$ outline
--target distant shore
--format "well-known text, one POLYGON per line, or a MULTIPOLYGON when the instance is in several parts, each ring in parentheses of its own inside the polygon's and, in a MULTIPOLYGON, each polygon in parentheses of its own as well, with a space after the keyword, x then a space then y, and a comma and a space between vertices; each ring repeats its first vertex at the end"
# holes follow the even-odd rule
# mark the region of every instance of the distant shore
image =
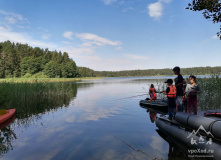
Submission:
POLYGON ((85 80, 88 80, 101 79, 105 77, 80 77, 78 78, 8 78, 0 79, 0 83, 23 83, 27 82, 28 83, 43 82, 73 82, 85 80))
MULTIPOLYGON (((44 82, 73 82, 85 80, 91 80, 107 78, 125 78, 142 77, 171 77, 176 75, 156 75, 154 76, 127 76, 111 77, 86 77, 70 78, 8 78, 0 79, 0 83, 23 83, 27 82, 27 83, 44 82)), ((209 78, 210 76, 212 77, 215 75, 196 75, 199 76, 201 78, 209 78)), ((190 75, 183 75, 185 77, 190 75)))

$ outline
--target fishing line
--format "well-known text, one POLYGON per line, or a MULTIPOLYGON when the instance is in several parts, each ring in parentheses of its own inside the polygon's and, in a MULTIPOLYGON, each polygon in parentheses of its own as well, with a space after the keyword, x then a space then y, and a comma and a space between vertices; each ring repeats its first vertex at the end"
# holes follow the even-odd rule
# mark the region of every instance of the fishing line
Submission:
POLYGON ((150 158, 152 160, 156 160, 153 158, 145 152, 141 150, 137 149, 139 150, 136 149, 132 146, 123 140, 117 137, 117 136, 113 136, 116 137, 114 138, 122 142, 128 146, 133 150, 137 152, 140 152, 144 154, 150 158))
POLYGON ((147 95, 149 94, 141 94, 143 95, 139 95, 128 97, 122 98, 114 100, 112 101, 116 101, 126 99, 137 97, 140 96, 147 95))

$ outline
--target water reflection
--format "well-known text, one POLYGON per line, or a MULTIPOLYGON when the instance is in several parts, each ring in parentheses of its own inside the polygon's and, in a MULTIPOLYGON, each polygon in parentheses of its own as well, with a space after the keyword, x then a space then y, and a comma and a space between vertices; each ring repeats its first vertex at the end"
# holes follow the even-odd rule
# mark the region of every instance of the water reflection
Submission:
MULTIPOLYGON (((74 83, 33 83, 35 84, 29 83, 20 83, 18 84, 8 83, 6 84, 1 84, 0 89, 4 88, 5 89, 3 93, 1 93, 4 98, 4 101, 1 101, 1 107, 7 109, 12 108, 16 108, 16 120, 14 124, 13 123, 15 116, 11 117, 11 118, 0 125, 1 132, 0 143, 0 157, 7 153, 8 151, 13 150, 13 142, 17 137, 12 128, 16 128, 27 129, 31 125, 38 123, 46 113, 55 113, 60 109, 64 107, 69 107, 71 102, 73 102, 77 95, 77 89, 84 89, 93 86, 93 83, 80 84, 74 83)), ((41 121, 41 125, 44 126, 44 125, 41 121)), ((23 143, 21 146, 25 145, 23 143)))
POLYGON ((147 109, 146 113, 147 112, 148 113, 149 111, 149 116, 152 123, 154 123, 157 115, 157 113, 151 109, 147 109))
MULTIPOLYGON (((157 114, 166 114, 153 108, 144 108, 139 107, 139 101, 147 96, 134 96, 140 94, 149 88, 148 84, 154 83, 156 87, 158 81, 145 79, 139 80, 123 78, 119 80, 115 79, 84 81, 75 83, 71 83, 23 84, 19 86, 9 85, 6 87, 10 91, 7 91, 9 101, 5 102, 2 106, 11 108, 13 107, 17 108, 18 112, 16 112, 17 119, 12 124, 5 127, 13 131, 9 144, 14 144, 3 154, 5 159, 36 159, 133 159, 149 159, 146 155, 135 151, 120 141, 115 138, 116 137, 123 140, 133 147, 137 150, 142 150, 153 158, 164 159, 171 157, 176 156, 175 152, 179 152, 177 155, 182 155, 179 151, 158 135, 154 122, 157 114), (124 97, 133 97, 127 99, 124 97)), ((160 79, 158 83, 160 86, 160 79)), ((2 138, 7 139, 7 137, 2 138)))
POLYGON ((11 117, 11 118, 4 122, 0 124, 0 131, 1 129, 0 134, 0 157, 4 157, 2 156, 8 152, 8 151, 13 150, 12 140, 13 141, 18 138, 17 137, 12 128, 9 124, 13 122, 15 120, 16 116, 15 115, 11 117))

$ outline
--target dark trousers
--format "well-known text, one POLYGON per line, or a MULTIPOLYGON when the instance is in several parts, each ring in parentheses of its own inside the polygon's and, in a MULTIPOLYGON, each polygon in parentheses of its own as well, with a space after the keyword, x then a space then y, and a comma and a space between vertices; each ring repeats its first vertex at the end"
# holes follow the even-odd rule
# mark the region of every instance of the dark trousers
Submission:
POLYGON ((191 113, 191 112, 193 109, 194 115, 197 115, 197 96, 195 95, 188 95, 187 100, 187 113, 191 113))
POLYGON ((171 117, 175 115, 176 113, 176 99, 174 98, 168 98, 167 102, 168 104, 168 111, 169 117, 171 117))

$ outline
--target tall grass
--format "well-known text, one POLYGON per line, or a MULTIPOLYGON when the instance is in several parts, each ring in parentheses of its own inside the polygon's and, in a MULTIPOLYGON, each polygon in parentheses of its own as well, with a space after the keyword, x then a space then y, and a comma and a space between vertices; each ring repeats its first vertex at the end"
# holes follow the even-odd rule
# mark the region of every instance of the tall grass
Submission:
MULTIPOLYGON (((0 109, 7 109, 16 108, 16 125, 21 126, 25 128, 29 126, 31 123, 35 123, 37 119, 40 119, 43 114, 49 111, 55 111, 62 107, 66 107, 69 106, 70 101, 76 97, 77 93, 77 88, 86 87, 93 85, 93 83, 85 83, 87 84, 81 83, 82 84, 62 82, 56 83, 49 83, 41 82, 39 83, 0 83, 0 109)), ((0 135, 0 158, 6 153, 11 150, 13 150, 12 142, 17 138, 12 126, 8 125, 1 130, 0 135)))
POLYGON ((56 109, 60 107, 67 106, 69 105, 70 100, 76 97, 77 91, 77 84, 73 83, 1 83, 0 86, 0 107, 1 109, 5 109, 16 108, 17 118, 19 119, 31 117, 33 115, 37 115, 40 113, 44 113, 52 109, 56 109))
POLYGON ((198 106, 202 107, 201 108, 201 110, 218 109, 220 109, 221 107, 221 78, 220 78, 217 76, 213 76, 210 78, 205 78, 197 79, 197 84, 199 84, 201 90, 201 94, 198 97, 198 106))

